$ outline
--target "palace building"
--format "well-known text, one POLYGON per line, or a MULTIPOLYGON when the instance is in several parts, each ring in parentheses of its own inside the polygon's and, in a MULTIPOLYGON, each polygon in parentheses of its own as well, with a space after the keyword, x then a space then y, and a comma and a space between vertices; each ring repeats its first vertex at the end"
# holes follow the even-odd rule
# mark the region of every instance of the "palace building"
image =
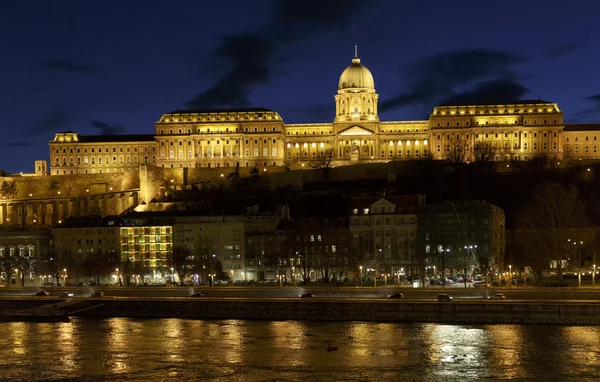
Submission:
POLYGON ((178 110, 162 115, 155 125, 155 134, 141 135, 102 135, 88 136, 70 132, 57 133, 50 143, 50 175, 57 175, 137 171, 141 163, 170 168, 198 168, 233 167, 238 164, 243 167, 271 167, 310 168, 321 160, 331 158, 335 166, 361 163, 430 158, 438 160, 456 159, 472 161, 483 151, 494 161, 515 160, 527 160, 541 156, 559 160, 565 158, 600 159, 597 139, 600 135, 600 124, 564 125, 562 112, 557 104, 540 100, 508 102, 504 104, 446 105, 435 107, 428 120, 416 121, 380 121, 378 114, 378 99, 372 74, 357 56, 340 76, 335 102, 335 116, 332 123, 286 124, 277 112, 262 108, 197 110, 178 110))

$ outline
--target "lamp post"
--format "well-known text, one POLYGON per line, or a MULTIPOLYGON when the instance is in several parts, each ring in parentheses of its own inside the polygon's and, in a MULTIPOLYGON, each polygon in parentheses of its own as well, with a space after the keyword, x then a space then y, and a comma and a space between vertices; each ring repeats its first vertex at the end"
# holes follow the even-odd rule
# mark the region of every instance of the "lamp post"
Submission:
POLYGON ((19 269, 15 268, 15 285, 18 286, 18 282, 19 278, 18 270, 19 269))
POLYGON ((210 274, 211 279, 211 283, 210 287, 214 287, 214 280, 215 274, 210 274))
POLYGON ((595 285, 595 278, 596 270, 596 266, 594 263, 593 265, 592 282, 592 286, 594 289, 595 285))
POLYGON ((64 273, 64 281, 66 287, 67 284, 67 269, 65 269, 67 268, 63 269, 64 273))
POLYGON ((360 272, 359 279, 360 287, 362 287, 362 283, 363 273, 362 271, 363 267, 361 264, 359 267, 360 272))
POLYGON ((509 265, 509 288, 512 288, 512 265, 509 265))
POLYGON ((296 281, 295 268, 296 267, 292 266, 292 276, 291 274, 292 280, 291 279, 293 286, 296 286, 296 281))
POLYGON ((442 287, 445 287, 446 285, 445 271, 446 267, 446 253, 449 253, 450 249, 451 248, 446 248, 444 253, 444 249, 442 249, 442 287))
POLYGON ((230 271, 231 275, 231 279, 233 285, 234 282, 234 271, 232 270, 230 271))

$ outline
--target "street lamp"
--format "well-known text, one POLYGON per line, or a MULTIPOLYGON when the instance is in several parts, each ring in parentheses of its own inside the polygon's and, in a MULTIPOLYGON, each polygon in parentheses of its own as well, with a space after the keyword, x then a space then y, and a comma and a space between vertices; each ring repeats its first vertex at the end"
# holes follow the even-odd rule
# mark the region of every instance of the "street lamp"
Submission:
POLYGON ((363 266, 361 265, 359 266, 360 274, 359 279, 360 287, 362 287, 362 283, 363 271, 362 273, 363 266))
POLYGON ((234 282, 234 272, 233 270, 229 271, 231 272, 231 279, 233 285, 234 282))
POLYGON ((65 269, 67 268, 63 269, 64 273, 64 281, 66 287, 67 284, 67 269, 65 269))
POLYGON ((512 288, 512 265, 509 265, 509 288, 512 288))
POLYGON ((596 270, 596 266, 594 263, 593 265, 592 282, 592 287, 595 287, 595 278, 596 270))
POLYGON ((214 280, 215 274, 210 274, 211 280, 211 285, 209 286, 214 287, 214 280))
POLYGON ((15 267, 15 285, 18 285, 19 276, 18 271, 17 267, 16 269, 15 267))
POLYGON ((295 272, 295 268, 296 267, 292 266, 291 281, 293 286, 296 286, 296 279, 295 272))

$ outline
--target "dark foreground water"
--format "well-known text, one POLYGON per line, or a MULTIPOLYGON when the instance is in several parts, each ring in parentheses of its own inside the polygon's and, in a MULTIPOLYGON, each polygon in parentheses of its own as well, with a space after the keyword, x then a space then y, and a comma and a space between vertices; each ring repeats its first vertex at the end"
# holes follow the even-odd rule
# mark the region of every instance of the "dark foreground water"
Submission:
POLYGON ((511 379, 518 381, 600 381, 600 327, 575 327, 504 325, 472 326, 431 324, 388 324, 353 322, 342 323, 308 322, 211 321, 168 319, 147 320, 114 318, 110 319, 75 319, 68 323, 49 324, 37 323, 0 323, 0 380, 29 381, 49 380, 98 381, 166 381, 323 381, 478 381, 511 379), (329 345, 339 347, 337 351, 326 351, 329 345))

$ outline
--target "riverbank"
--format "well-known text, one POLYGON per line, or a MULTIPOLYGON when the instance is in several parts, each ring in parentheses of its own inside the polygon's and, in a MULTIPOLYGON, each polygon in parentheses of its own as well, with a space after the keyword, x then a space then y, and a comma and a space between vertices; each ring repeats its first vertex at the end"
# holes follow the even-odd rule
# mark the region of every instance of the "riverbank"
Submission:
MULTIPOLYGON (((283 299, 151 298, 127 297, 129 298, 86 298, 74 299, 64 308, 68 315, 80 317, 104 317, 159 318, 272 320, 342 321, 395 322, 423 322, 477 324, 550 324, 573 325, 600 325, 600 303, 581 301, 530 301, 457 301, 442 303, 434 301, 354 300, 283 299)), ((10 300, 3 298, 0 302, 0 309, 24 309, 64 301, 60 299, 47 300, 41 299, 10 300)))

